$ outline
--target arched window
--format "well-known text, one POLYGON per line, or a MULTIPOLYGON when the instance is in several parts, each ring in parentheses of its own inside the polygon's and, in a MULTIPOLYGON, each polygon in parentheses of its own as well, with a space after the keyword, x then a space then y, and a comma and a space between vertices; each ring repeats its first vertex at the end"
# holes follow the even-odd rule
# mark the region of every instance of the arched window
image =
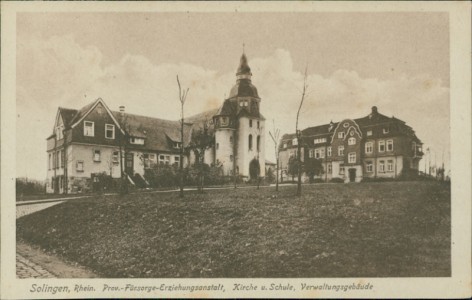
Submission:
POLYGON ((249 150, 252 150, 253 144, 253 138, 251 133, 248 138, 248 146, 249 150))
POLYGON ((234 137, 230 136, 230 144, 233 144, 233 138, 234 137))
POLYGON ((260 135, 258 135, 257 138, 256 142, 257 140, 257 150, 259 153, 260 149, 260 135))

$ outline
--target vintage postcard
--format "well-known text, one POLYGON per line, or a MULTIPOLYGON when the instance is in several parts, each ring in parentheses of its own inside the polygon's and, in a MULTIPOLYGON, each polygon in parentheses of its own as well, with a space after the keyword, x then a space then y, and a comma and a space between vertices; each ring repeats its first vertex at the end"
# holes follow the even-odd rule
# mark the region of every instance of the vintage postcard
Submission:
POLYGON ((104 298, 419 298, 459 298, 471 296, 471 10, 470 2, 9 2, 1 2, 1 299, 104 298))

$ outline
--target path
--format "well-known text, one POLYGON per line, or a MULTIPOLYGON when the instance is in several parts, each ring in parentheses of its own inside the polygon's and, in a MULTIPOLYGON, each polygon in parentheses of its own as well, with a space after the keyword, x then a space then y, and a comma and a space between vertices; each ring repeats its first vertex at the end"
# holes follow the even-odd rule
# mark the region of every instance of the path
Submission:
MULTIPOLYGON (((71 265, 54 256, 49 255, 38 249, 31 247, 31 246, 17 241, 16 250, 16 273, 18 278, 90 278, 97 277, 95 274, 81 267, 71 265)), ((61 200, 59 201, 42 203, 26 204, 18 205, 16 209, 16 218, 18 218, 61 203, 65 200, 61 200)))

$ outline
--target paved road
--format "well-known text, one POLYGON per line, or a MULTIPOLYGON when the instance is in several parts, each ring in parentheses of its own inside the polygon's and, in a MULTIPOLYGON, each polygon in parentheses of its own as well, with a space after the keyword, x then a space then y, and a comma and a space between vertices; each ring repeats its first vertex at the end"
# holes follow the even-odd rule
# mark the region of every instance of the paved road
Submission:
MULTIPOLYGON (((55 278, 56 276, 49 271, 37 264, 17 253, 16 256, 16 273, 18 278, 55 278)), ((16 211, 16 219, 21 217, 52 206, 60 203, 64 201, 60 201, 56 202, 25 205, 17 206, 16 211)))

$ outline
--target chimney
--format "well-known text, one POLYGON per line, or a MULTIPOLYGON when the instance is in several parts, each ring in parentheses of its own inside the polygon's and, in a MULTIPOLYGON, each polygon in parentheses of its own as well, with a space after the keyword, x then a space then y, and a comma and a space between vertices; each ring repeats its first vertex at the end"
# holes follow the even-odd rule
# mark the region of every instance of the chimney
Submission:
POLYGON ((123 106, 119 106, 120 116, 121 114, 122 118, 125 112, 125 106, 121 105, 123 106))
POLYGON ((376 106, 372 106, 372 114, 376 114, 378 111, 377 107, 376 106))

